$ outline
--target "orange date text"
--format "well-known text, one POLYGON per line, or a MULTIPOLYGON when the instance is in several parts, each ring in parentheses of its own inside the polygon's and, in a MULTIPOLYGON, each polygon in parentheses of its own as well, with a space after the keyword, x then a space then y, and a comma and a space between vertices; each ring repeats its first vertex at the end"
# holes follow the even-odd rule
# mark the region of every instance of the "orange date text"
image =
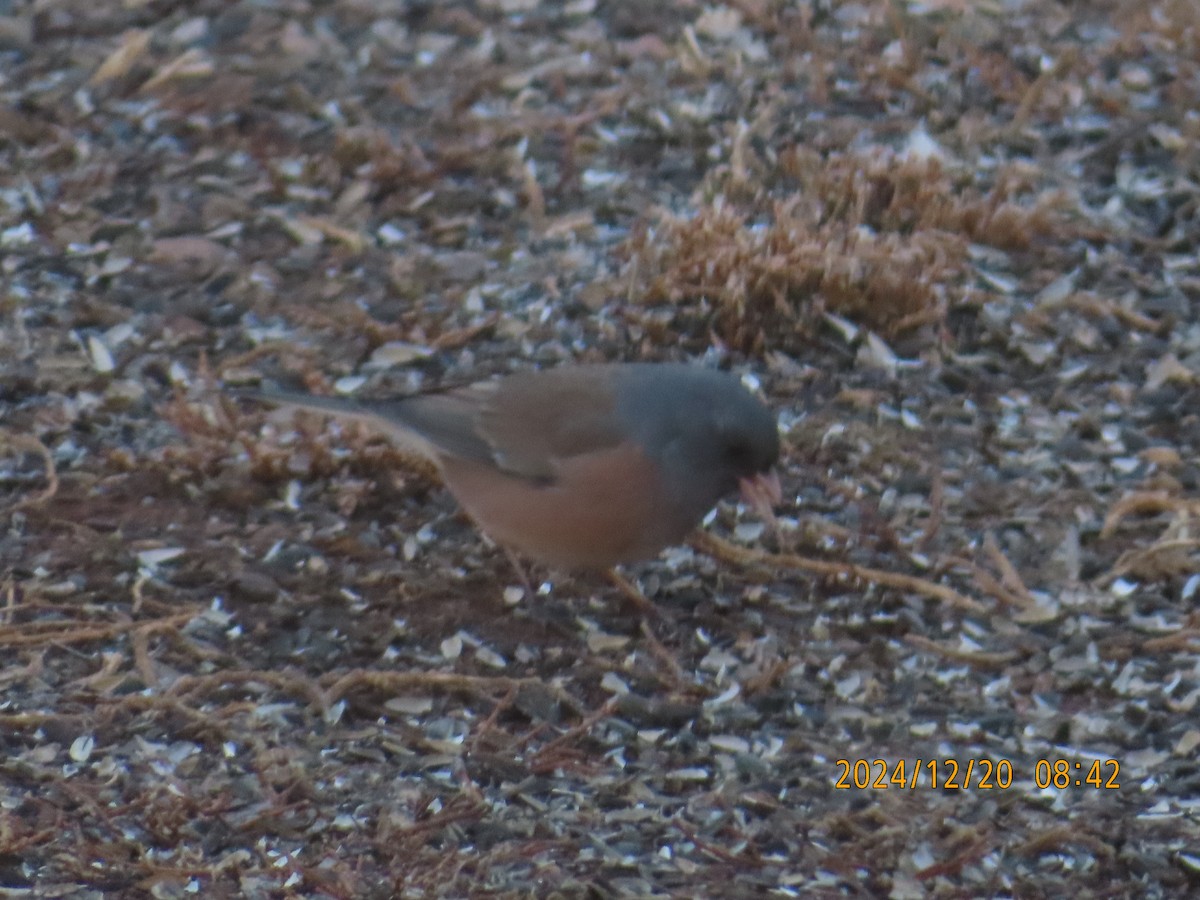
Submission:
MULTIPOLYGON (((860 758, 835 760, 838 774, 834 784, 835 789, 851 790, 914 789, 921 787, 945 790, 1002 790, 1011 788, 1014 783, 1014 767, 1009 759, 994 760, 985 758, 960 760, 949 758, 894 760, 860 758)), ((1120 765, 1116 759, 1076 761, 1065 759, 1037 759, 1033 766, 1033 784, 1039 789, 1093 788, 1110 790, 1119 788, 1120 765)))

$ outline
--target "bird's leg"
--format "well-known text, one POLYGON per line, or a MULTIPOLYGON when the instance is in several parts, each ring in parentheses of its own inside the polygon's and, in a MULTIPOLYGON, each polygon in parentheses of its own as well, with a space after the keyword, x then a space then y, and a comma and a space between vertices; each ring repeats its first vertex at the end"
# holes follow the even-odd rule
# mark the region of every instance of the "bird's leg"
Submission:
POLYGON ((651 619, 661 619, 661 614, 644 594, 638 586, 619 572, 615 567, 606 571, 606 577, 631 604, 644 616, 651 619))
POLYGON ((504 553, 522 586, 525 590, 528 597, 531 599, 535 596, 536 591, 526 568, 520 559, 508 548, 500 545, 504 553))
POLYGON ((564 619, 565 608, 559 604, 533 602, 540 599, 539 586, 535 586, 529 574, 528 566, 512 551, 500 544, 525 593, 523 601, 513 604, 517 615, 549 629, 563 639, 569 641, 577 638, 577 630, 569 619, 564 619))
POLYGON ((614 568, 607 571, 608 579, 642 615, 640 629, 650 653, 663 669, 665 674, 664 681, 672 690, 685 694, 692 686, 676 657, 662 643, 651 624, 652 621, 663 622, 663 615, 644 594, 637 585, 614 568))

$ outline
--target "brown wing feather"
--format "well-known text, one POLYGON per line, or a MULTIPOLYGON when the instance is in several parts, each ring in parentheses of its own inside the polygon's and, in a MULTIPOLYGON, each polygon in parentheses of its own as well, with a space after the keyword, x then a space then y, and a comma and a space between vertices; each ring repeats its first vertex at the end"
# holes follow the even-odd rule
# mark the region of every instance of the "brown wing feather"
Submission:
POLYGON ((425 455, 442 455, 493 466, 516 477, 546 483, 554 481, 564 460, 615 448, 628 438, 618 427, 609 365, 598 365, 517 373, 500 380, 394 400, 356 400, 278 392, 242 392, 269 401, 324 410, 340 416, 367 420, 385 433, 409 445, 420 444, 425 455))
POLYGON ((445 392, 424 394, 396 400, 362 401, 362 406, 391 431, 411 431, 419 435, 440 454, 482 463, 495 464, 493 448, 481 433, 478 424, 480 409, 495 390, 495 382, 486 382, 445 392))
POLYGON ((589 366, 577 368, 513 374, 501 382, 479 410, 478 430, 493 449, 495 463, 507 472, 534 480, 554 480, 562 460, 617 447, 627 438, 618 427, 614 400, 604 366, 589 366))

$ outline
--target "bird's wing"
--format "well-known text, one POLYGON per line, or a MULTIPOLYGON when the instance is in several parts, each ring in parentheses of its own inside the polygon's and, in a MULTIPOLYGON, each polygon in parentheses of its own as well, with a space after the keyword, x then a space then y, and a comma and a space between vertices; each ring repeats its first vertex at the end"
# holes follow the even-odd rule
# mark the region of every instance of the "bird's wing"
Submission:
POLYGON ((497 383, 495 390, 479 410, 478 431, 491 446, 496 464, 506 471, 536 480, 552 480, 560 463, 568 459, 616 448, 630 439, 618 420, 613 375, 608 366, 583 366, 515 374, 497 383))
POLYGON ((620 427, 614 393, 616 374, 609 365, 598 365, 520 373, 459 388, 391 400, 363 400, 273 391, 237 391, 238 395, 282 404, 326 411, 340 417, 362 420, 406 446, 435 460, 439 454, 485 463, 515 476, 538 482, 553 482, 560 464, 567 459, 618 447, 631 439, 620 427))

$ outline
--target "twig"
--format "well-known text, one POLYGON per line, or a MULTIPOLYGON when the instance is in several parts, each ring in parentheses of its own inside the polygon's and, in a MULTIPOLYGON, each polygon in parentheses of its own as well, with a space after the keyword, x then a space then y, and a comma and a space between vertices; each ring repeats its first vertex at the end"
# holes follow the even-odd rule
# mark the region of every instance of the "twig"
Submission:
POLYGON ((944 558, 944 562, 961 567, 969 571, 983 593, 992 597, 1003 605, 1018 608, 1028 608, 1035 605, 1014 593, 1007 588, 987 570, 970 560, 959 556, 949 556, 944 558))
POLYGON ((910 634, 904 637, 906 643, 920 650, 924 650, 949 661, 984 669, 1001 669, 1018 659, 1018 654, 1010 652, 1000 653, 976 652, 953 649, 920 635, 910 634))
POLYGON ((38 454, 42 457, 45 479, 48 485, 39 495, 18 501, 9 507, 10 512, 42 504, 57 494, 59 482, 52 453, 41 440, 30 434, 15 433, 7 429, 0 429, 0 441, 18 449, 38 454))
POLYGON ((1194 641, 1200 641, 1200 628, 1184 628, 1169 635, 1151 639, 1142 643, 1142 648, 1151 652, 1170 652, 1191 649, 1194 641))
POLYGON ((684 694, 691 686, 677 659, 661 642, 655 634, 648 620, 642 619, 640 629, 646 641, 647 646, 653 656, 667 671, 669 675, 668 680, 674 690, 684 694))
POLYGON ((473 694, 492 695, 498 692, 506 692, 528 685, 535 685, 541 688, 549 688, 560 700, 564 696, 561 691, 539 679, 522 679, 503 676, 475 676, 441 672, 391 672, 364 670, 355 670, 345 673, 333 673, 321 679, 327 703, 335 703, 357 688, 368 687, 385 692, 395 693, 417 689, 452 691, 460 691, 473 694))
POLYGON ((558 737, 550 741, 537 750, 530 762, 530 768, 535 767, 540 760, 550 753, 591 730, 597 723, 613 714, 617 708, 619 701, 619 697, 612 697, 584 719, 558 737))
POLYGON ((944 476, 941 466, 939 465, 933 468, 929 503, 930 515, 923 533, 917 541, 915 546, 918 551, 922 551, 929 546, 939 531, 944 517, 944 476))
POLYGON ((160 619, 147 621, 129 621, 106 624, 75 621, 57 622, 31 622, 0 627, 0 646, 26 646, 46 644, 76 644, 110 639, 126 632, 140 632, 147 635, 166 630, 174 630, 196 617, 200 611, 198 607, 160 619))
POLYGON ((1016 600, 1018 605, 1028 608, 1036 606, 1036 601, 1029 591, 1020 575, 1009 559, 1003 553, 993 533, 989 531, 985 535, 983 547, 985 551, 1001 575, 1001 583, 1016 600))
POLYGON ((314 681, 296 672, 261 670, 220 671, 209 675, 181 677, 164 692, 168 696, 184 698, 239 684, 258 683, 271 686, 285 693, 298 695, 306 700, 323 714, 328 710, 330 703, 328 696, 314 681))
POLYGON ((739 547, 711 533, 699 531, 689 541, 694 548, 723 561, 739 565, 758 564, 776 568, 804 571, 830 578, 836 578, 869 583, 915 593, 943 602, 952 607, 976 613, 986 613, 986 608, 977 601, 950 588, 918 577, 860 566, 852 563, 818 560, 791 554, 774 554, 739 547))

